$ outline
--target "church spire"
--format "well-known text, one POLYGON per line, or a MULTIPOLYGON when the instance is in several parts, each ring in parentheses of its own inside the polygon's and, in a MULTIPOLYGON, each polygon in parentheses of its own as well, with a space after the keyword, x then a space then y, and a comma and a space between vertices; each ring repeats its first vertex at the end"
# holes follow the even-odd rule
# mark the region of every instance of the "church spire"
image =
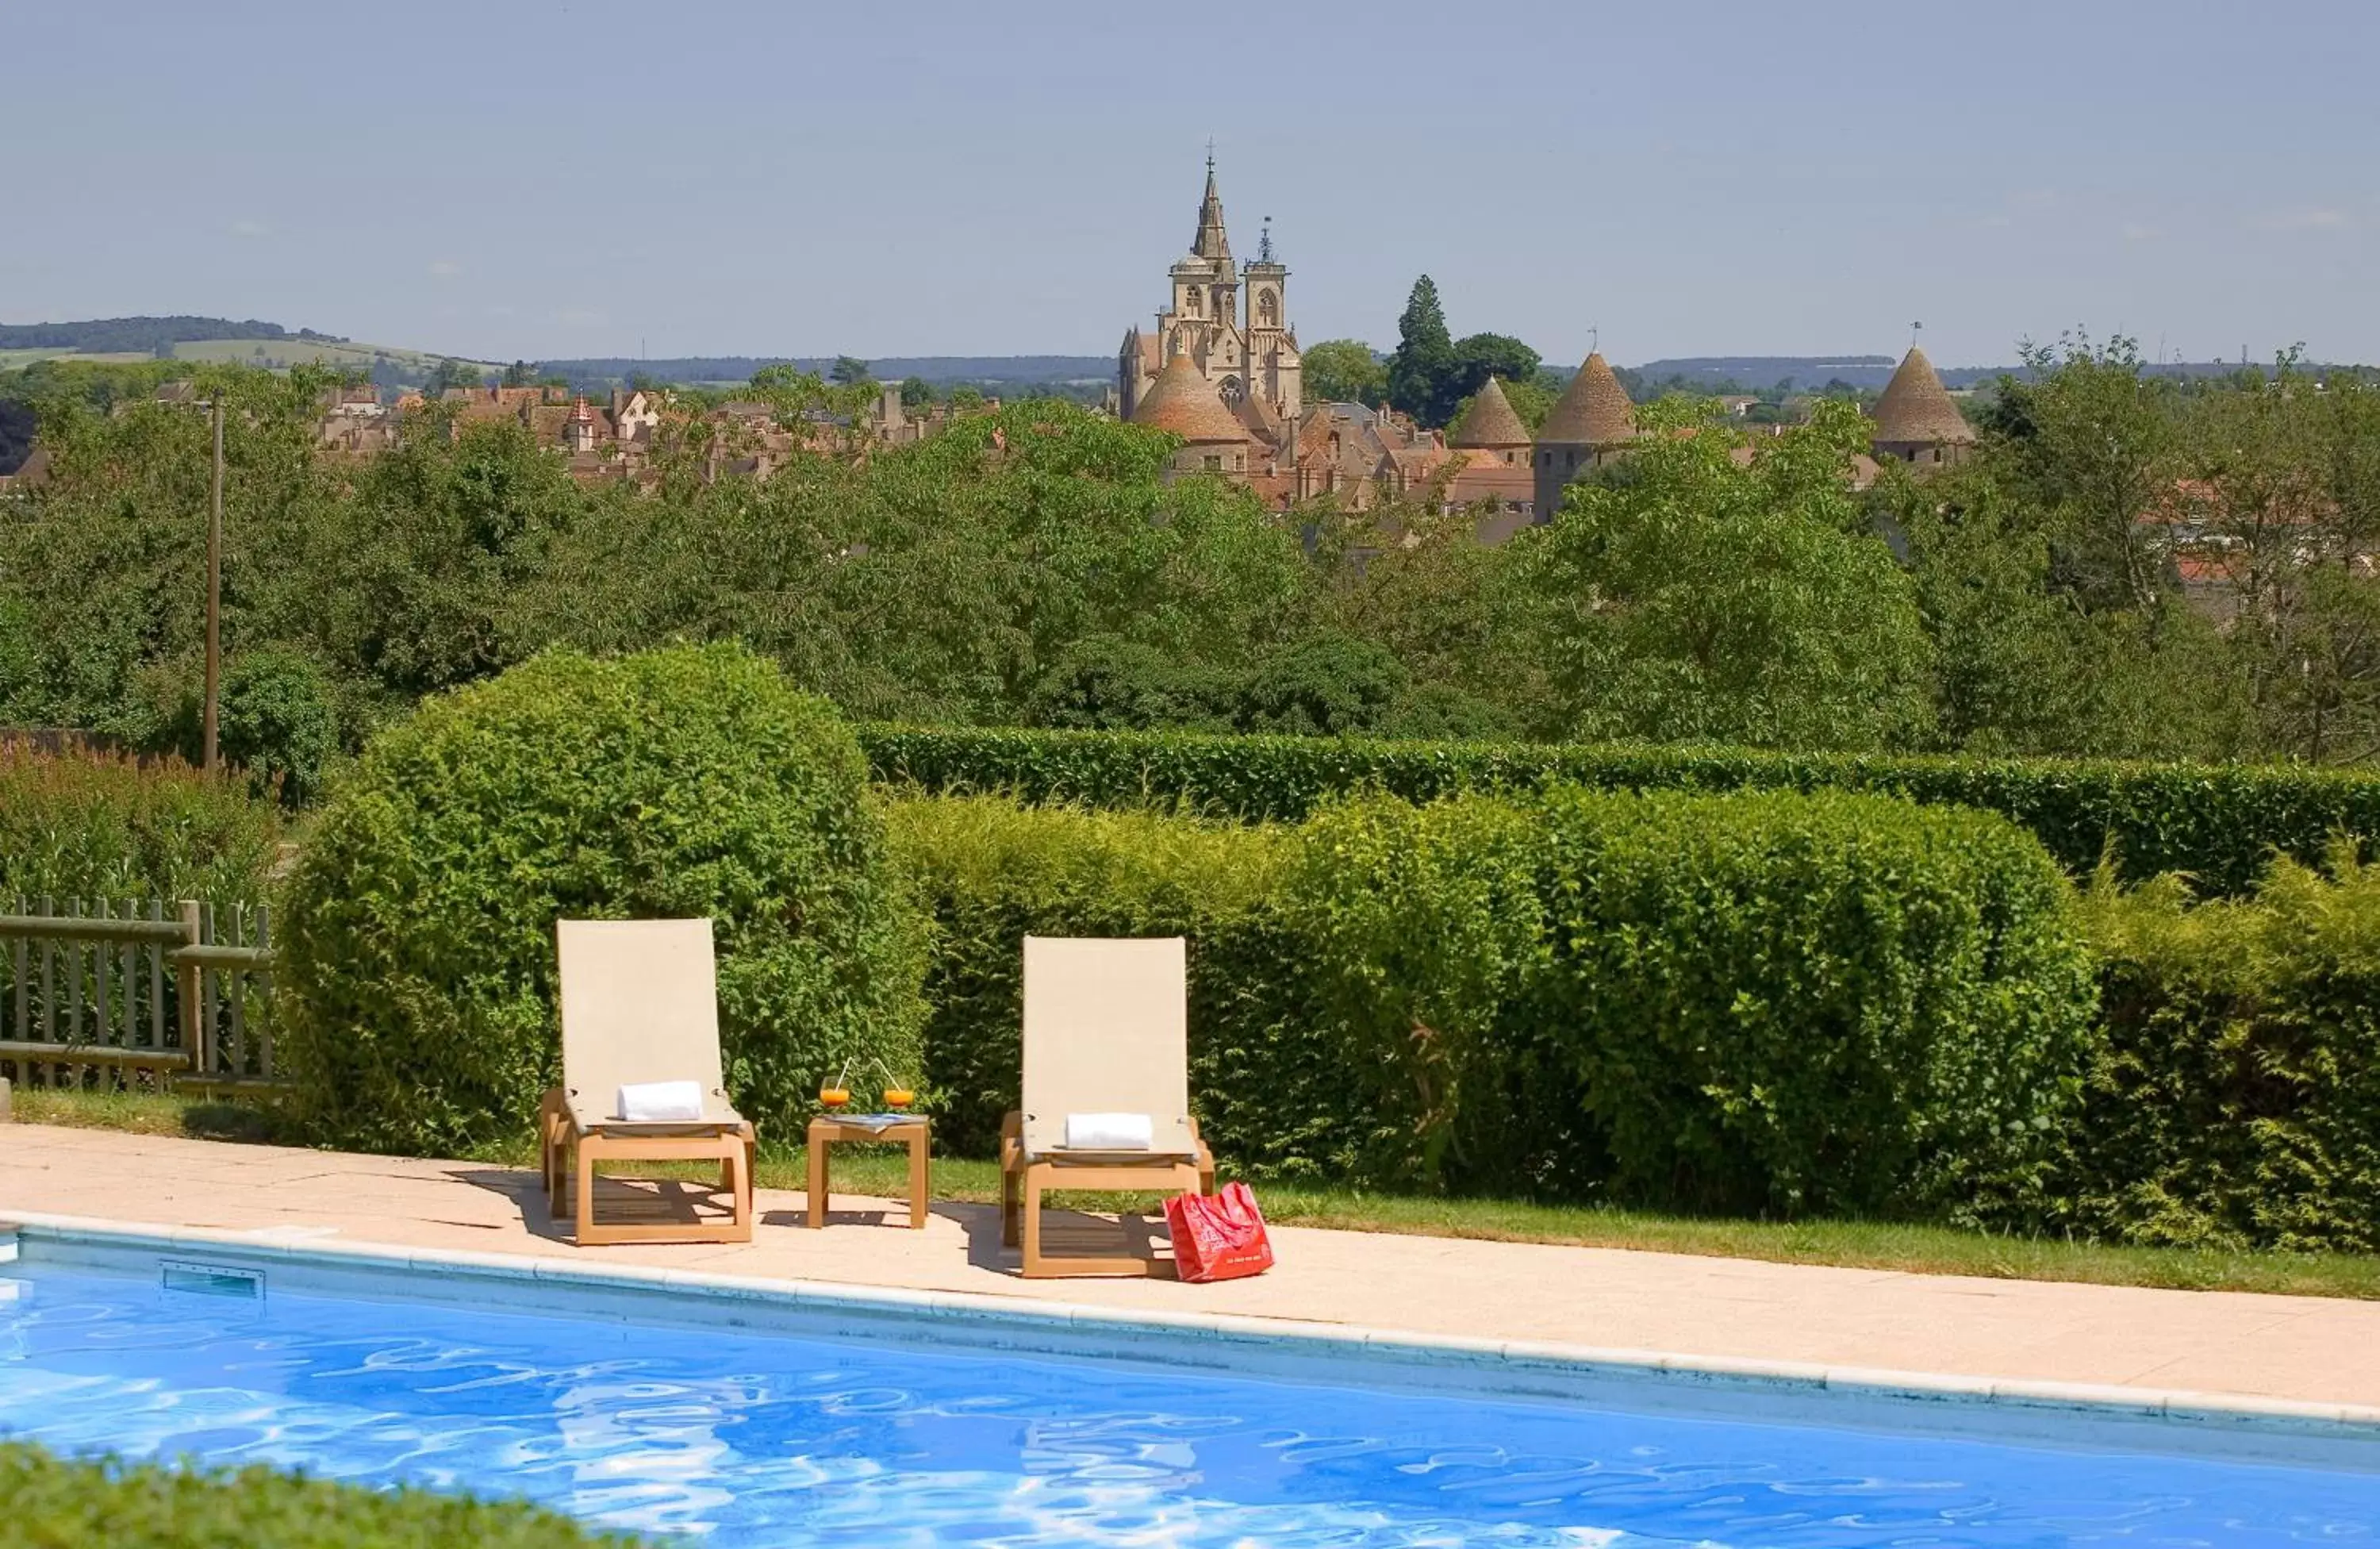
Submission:
POLYGON ((1200 209, 1197 231, 1191 250, 1193 256, 1203 259, 1229 261, 1231 255, 1225 232, 1223 213, 1215 172, 1215 162, 1210 140, 1207 161, 1207 177, 1204 196, 1200 209))

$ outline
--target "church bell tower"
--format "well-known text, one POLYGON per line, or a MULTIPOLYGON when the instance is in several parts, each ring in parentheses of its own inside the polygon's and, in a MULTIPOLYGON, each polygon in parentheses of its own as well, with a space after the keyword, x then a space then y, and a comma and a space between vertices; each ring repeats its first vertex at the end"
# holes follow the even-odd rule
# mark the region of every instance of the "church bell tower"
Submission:
POLYGON ((1251 387, 1285 418, 1294 420, 1302 410, 1302 370, 1294 337, 1287 322, 1286 285, 1289 270, 1276 258, 1268 216, 1260 235, 1257 259, 1246 267, 1246 343, 1251 387))

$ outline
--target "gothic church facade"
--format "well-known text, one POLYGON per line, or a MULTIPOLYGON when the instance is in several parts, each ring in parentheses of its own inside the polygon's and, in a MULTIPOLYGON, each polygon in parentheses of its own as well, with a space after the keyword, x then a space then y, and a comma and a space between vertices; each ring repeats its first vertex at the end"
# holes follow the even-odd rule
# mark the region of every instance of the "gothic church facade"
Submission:
POLYGON ((1120 414, 1129 420, 1170 361, 1183 357, 1231 409, 1254 409, 1250 418, 1293 425, 1303 410, 1301 356, 1286 311, 1286 267, 1275 259, 1268 227, 1256 260, 1239 271, 1231 251, 1211 154, 1196 233, 1189 253, 1170 268, 1170 304, 1156 314, 1154 330, 1129 329, 1118 354, 1120 414))

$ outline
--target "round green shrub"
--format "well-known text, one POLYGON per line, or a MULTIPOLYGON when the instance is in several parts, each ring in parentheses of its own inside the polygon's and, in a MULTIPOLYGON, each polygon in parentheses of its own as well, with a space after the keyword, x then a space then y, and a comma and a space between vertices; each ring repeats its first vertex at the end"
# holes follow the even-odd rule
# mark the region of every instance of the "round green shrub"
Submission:
POLYGON ((314 659, 294 652, 266 650, 233 657, 225 675, 219 738, 223 759, 246 770, 260 791, 276 791, 284 805, 297 809, 314 801, 339 741, 338 715, 329 676, 314 659))
POLYGON ((318 1134, 351 1144, 419 1151, 468 1148, 524 1133, 559 1069, 553 928, 558 918, 711 917, 715 922, 722 1051, 731 1095, 763 1128, 794 1128, 824 1073, 879 1058, 905 1076, 918 1065, 920 932, 891 872, 857 743, 826 701, 794 690, 773 665, 735 645, 671 648, 605 662, 558 651, 423 706, 377 738, 335 782, 291 882, 281 943, 291 1014, 282 1050, 318 1134))

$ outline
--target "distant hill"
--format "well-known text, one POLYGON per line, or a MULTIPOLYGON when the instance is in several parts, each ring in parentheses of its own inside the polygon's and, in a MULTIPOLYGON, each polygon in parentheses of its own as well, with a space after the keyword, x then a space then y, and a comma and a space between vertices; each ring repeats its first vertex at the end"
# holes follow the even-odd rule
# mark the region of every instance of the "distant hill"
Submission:
MULTIPOLYGON (((1847 355, 1821 357, 1707 357, 1657 360, 1630 369, 1636 379, 1647 384, 1678 382, 1709 390, 1729 383, 1747 392, 1767 389, 1789 380, 1794 389, 1818 391, 1836 382, 1864 391, 1878 391, 1888 384, 1900 358, 1882 355, 1847 355)), ((2244 369, 2270 372, 2270 363, 2168 361, 2143 365, 2143 375, 2184 378, 2228 377, 2244 369)), ((1946 367, 1937 364, 1937 373, 1947 387, 1960 389, 1992 382, 2003 375, 2024 377, 2027 370, 2018 364, 1946 367)), ((2307 362, 2308 369, 2322 369, 2318 362, 2307 362)))
MULTIPOLYGON (((1789 381, 1795 389, 1819 390, 1835 382, 1858 389, 1879 390, 1888 384, 1899 358, 1882 355, 1844 355, 1822 357, 1706 357, 1656 360, 1633 368, 1636 375, 1650 384, 1678 380, 1709 388, 1729 383, 1748 391, 1770 388, 1789 381)), ((1937 368, 1946 387, 1963 387, 2020 370, 2015 366, 1937 368)))
MULTIPOLYGON (((1111 357, 1037 356, 877 358, 868 361, 871 373, 880 381, 895 382, 913 375, 937 384, 965 383, 990 388, 1109 380, 1115 370, 1111 357)), ((541 372, 563 375, 577 385, 625 381, 638 375, 655 383, 742 383, 764 367, 787 363, 798 370, 825 374, 835 362, 835 357, 714 357, 654 359, 615 358, 551 359, 537 362, 541 372)))
MULTIPOLYGON (((405 348, 363 343, 309 328, 291 329, 271 322, 195 316, 152 316, 58 323, 0 325, 0 372, 44 361, 128 363, 161 358, 200 362, 232 362, 274 370, 312 364, 367 376, 386 387, 420 386, 446 356, 405 348)), ((498 364, 454 358, 480 373, 500 370, 498 364)))
POLYGON ((0 324, 0 350, 44 350, 83 354, 160 353, 178 344, 208 340, 301 340, 345 343, 343 338, 308 329, 289 330, 282 325, 256 320, 234 321, 222 318, 179 315, 172 316, 140 316, 74 322, 0 324))

